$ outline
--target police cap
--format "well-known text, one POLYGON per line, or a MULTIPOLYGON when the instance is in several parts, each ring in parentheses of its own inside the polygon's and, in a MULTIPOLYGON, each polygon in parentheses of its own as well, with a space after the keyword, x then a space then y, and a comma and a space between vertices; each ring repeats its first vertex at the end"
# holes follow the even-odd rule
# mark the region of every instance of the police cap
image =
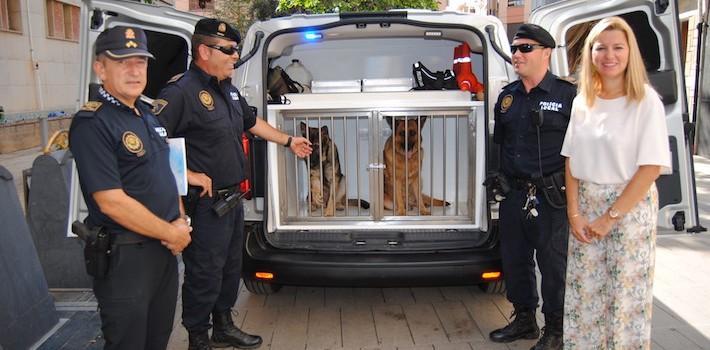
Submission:
POLYGON ((546 47, 553 48, 557 47, 555 41, 548 31, 537 25, 527 23, 520 26, 515 35, 513 39, 528 39, 533 40, 537 42, 546 47))
POLYGON ((198 21, 195 27, 194 35, 195 34, 210 36, 219 38, 226 39, 240 43, 241 37, 238 31, 234 27, 227 23, 216 19, 209 18, 205 18, 198 21))
POLYGON ((99 34, 95 44, 95 55, 103 53, 110 57, 115 59, 140 56, 155 58, 148 50, 147 43, 147 38, 143 30, 135 27, 117 26, 106 30, 99 34))

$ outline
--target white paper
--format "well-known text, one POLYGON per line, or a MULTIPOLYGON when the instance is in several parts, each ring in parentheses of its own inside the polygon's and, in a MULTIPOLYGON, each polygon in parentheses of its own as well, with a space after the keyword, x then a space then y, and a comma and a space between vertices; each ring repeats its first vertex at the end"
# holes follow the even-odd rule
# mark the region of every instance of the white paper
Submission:
POLYGON ((168 142, 170 150, 169 154, 170 166, 175 179, 179 195, 183 196, 187 195, 187 189, 188 187, 187 178, 185 138, 168 138, 168 142))

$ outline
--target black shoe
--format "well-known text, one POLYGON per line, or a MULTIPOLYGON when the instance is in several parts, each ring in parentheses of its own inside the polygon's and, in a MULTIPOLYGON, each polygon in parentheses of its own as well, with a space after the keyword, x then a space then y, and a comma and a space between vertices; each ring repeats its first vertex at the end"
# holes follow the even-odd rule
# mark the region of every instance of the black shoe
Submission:
POLYGON ((559 350, 563 349, 563 316, 560 314, 545 314, 545 327, 543 327, 543 337, 529 350, 559 350))
POLYGON ((211 339, 213 347, 219 348, 230 347, 235 347, 243 349, 251 349, 258 348, 262 343, 262 337, 248 334, 235 327, 232 320, 230 311, 219 313, 213 313, 213 321, 214 325, 211 339))
POLYGON ((563 340, 562 333, 552 332, 547 330, 547 327, 543 327, 543 335, 537 343, 529 350, 563 350, 563 340))
POLYGON ((506 343, 521 339, 538 339, 540 331, 535 318, 534 310, 515 310, 511 316, 516 318, 508 325, 500 329, 495 330, 490 333, 489 337, 491 341, 501 343, 506 343))
POLYGON ((188 350, 212 350, 212 347, 210 345, 208 335, 206 331, 202 332, 189 332, 189 345, 188 350))

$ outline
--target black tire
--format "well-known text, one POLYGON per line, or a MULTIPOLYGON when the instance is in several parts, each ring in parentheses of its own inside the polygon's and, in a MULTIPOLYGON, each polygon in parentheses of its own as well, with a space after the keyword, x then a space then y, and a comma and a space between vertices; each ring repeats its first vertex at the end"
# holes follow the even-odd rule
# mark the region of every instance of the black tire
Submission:
POLYGON ((269 283, 257 280, 249 279, 244 279, 244 284, 249 292, 253 294, 260 295, 270 295, 275 293, 279 291, 282 286, 278 284, 269 283))
POLYGON ((497 280, 499 281, 487 282, 479 285, 482 290, 487 294, 504 294, 506 291, 505 282, 502 280, 497 280))

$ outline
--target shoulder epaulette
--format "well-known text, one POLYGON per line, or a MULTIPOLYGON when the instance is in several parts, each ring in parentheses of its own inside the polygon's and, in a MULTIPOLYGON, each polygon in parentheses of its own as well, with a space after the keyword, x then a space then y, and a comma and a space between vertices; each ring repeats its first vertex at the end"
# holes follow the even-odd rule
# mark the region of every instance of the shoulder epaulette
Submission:
POLYGON ((506 89, 514 84, 518 83, 519 81, 520 80, 516 80, 514 81, 509 83, 501 88, 502 89, 506 89))
POLYGON ((103 103, 102 102, 94 101, 89 101, 86 103, 77 111, 76 116, 86 117, 90 117, 93 116, 96 111, 100 109, 103 103))
POLYGON ((575 86, 577 82, 573 76, 567 76, 565 77, 557 77, 558 82, 559 81, 562 81, 572 85, 575 86))
POLYGON ((80 109, 82 111, 87 111, 94 112, 96 111, 101 107, 103 103, 102 102, 94 101, 89 101, 83 105, 80 109))
POLYGON ((163 99, 154 99, 152 105, 152 113, 157 116, 161 113, 164 108, 168 105, 168 101, 163 99))
POLYGON ((170 78, 167 82, 167 84, 173 83, 179 80, 184 74, 185 73, 180 73, 170 78))

